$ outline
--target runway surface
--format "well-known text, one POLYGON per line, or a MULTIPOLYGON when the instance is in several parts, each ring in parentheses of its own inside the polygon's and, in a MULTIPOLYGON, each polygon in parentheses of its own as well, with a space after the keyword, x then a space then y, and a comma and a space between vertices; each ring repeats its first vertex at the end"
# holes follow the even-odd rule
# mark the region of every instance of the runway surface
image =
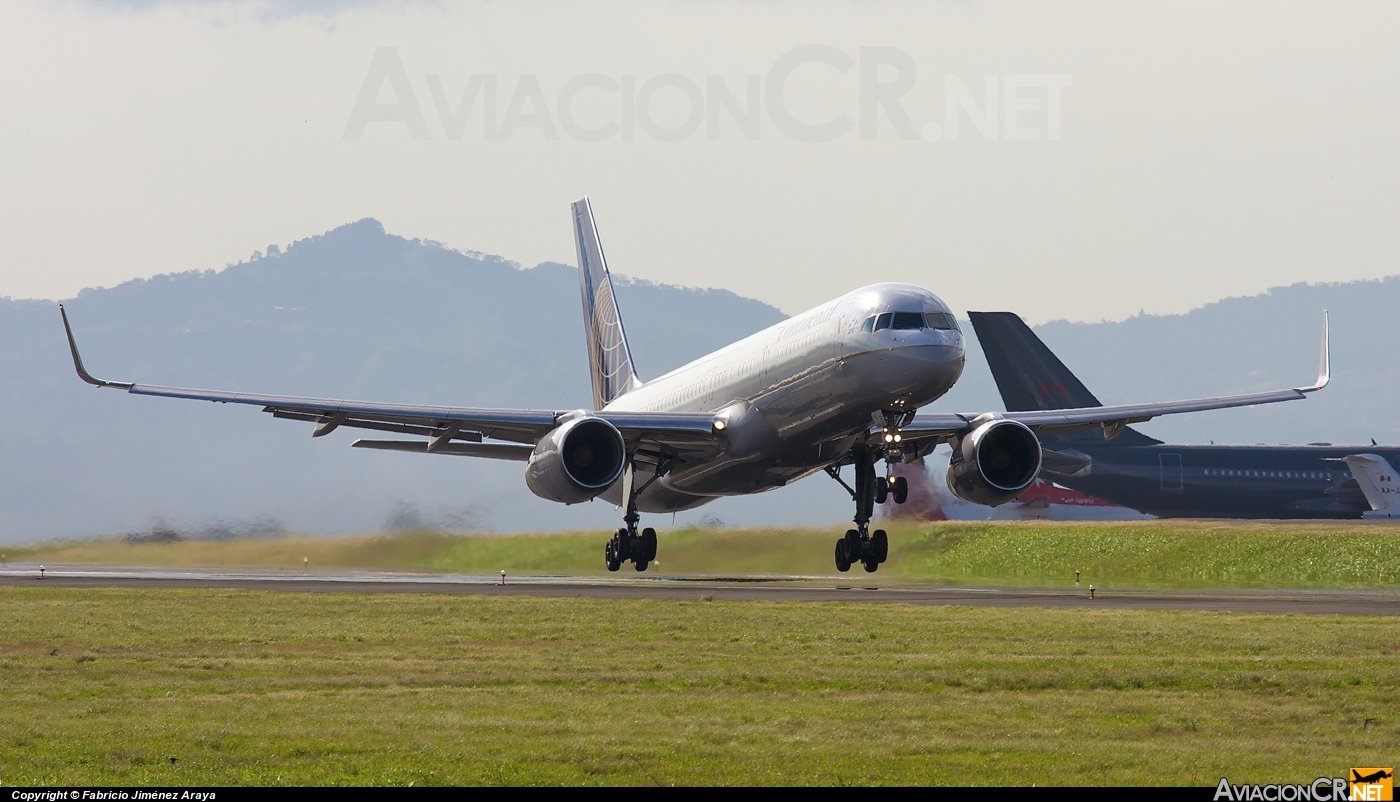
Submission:
POLYGON ((0 587, 109 588, 214 588, 294 592, 327 592, 504 595, 614 599, 644 599, 803 602, 892 603, 1010 607, 1146 609, 1358 615, 1400 615, 1400 590, 1184 590, 1098 589, 1091 600, 1088 588, 955 587, 880 583, 876 576, 852 576, 849 584, 826 577, 662 577, 652 576, 582 577, 534 576, 507 577, 503 586, 499 576, 453 575, 338 571, 317 572, 256 569, 114 568, 48 564, 41 580, 38 565, 11 563, 0 571, 0 587))

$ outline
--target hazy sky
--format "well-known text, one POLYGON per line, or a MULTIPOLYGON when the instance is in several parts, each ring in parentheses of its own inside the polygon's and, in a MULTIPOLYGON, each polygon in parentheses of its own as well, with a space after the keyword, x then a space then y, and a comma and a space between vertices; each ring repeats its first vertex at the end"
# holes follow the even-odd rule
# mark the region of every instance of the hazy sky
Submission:
POLYGON ((868 282, 899 279, 929 286, 957 309, 1013 309, 1033 321, 1118 319, 1139 311, 1172 312, 1281 284, 1355 279, 1400 273, 1400 4, 1262 3, 690 2, 600 3, 0 1, 0 296, 66 298, 81 288, 172 271, 213 268, 365 216, 379 218, 391 232, 533 263, 574 260, 568 202, 591 194, 613 270, 654 281, 727 288, 794 312, 868 282))

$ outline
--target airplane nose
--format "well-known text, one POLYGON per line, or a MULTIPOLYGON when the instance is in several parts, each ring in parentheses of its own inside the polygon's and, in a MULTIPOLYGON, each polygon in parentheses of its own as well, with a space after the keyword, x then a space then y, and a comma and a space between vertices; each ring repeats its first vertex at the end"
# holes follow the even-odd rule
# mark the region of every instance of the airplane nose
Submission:
POLYGON ((880 392, 901 399, 915 406, 927 404, 947 392, 959 378, 963 369, 965 356, 961 341, 954 344, 934 344, 926 343, 890 348, 879 355, 883 366, 879 373, 880 392))

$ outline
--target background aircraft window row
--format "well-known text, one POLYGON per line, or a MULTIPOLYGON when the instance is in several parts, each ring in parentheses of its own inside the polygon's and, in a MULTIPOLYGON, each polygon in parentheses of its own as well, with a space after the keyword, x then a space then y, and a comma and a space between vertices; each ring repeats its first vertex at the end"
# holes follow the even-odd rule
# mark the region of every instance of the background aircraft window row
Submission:
POLYGON ((870 333, 889 328, 900 330, 906 330, 927 328, 939 330, 960 330, 953 315, 940 312, 924 313, 902 312, 885 313, 867 318, 862 325, 862 332, 870 333))
POLYGON ((1227 469, 1205 469, 1205 474, 1209 476, 1221 476, 1232 477, 1237 476, 1267 478, 1310 479, 1332 479, 1332 472, 1322 471, 1294 471, 1227 469))

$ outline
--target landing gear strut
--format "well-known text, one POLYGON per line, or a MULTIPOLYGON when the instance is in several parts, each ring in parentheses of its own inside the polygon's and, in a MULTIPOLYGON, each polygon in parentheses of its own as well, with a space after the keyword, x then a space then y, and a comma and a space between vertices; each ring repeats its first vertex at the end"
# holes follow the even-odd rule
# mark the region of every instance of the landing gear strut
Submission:
POLYGON ((657 536, 654 528, 645 528, 638 532, 639 515, 636 506, 636 496, 664 473, 664 462, 658 466, 656 474, 639 488, 635 488, 633 467, 630 459, 623 471, 623 499, 627 509, 624 519, 625 526, 617 530, 605 547, 606 566, 610 572, 619 571, 623 562, 630 561, 638 572, 645 571, 650 563, 655 560, 657 553, 657 536))
POLYGON ((882 503, 892 491, 897 503, 902 503, 907 494, 907 482, 902 476, 893 481, 876 475, 874 453, 867 448, 857 447, 852 451, 855 470, 855 488, 847 487, 835 467, 828 468, 828 473, 848 488, 856 504, 855 529, 848 530, 845 536, 838 540, 835 547, 835 561, 838 571, 847 572, 855 563, 860 563, 866 572, 875 572, 888 556, 888 543, 886 531, 878 529, 871 532, 869 526, 875 503, 882 503))

